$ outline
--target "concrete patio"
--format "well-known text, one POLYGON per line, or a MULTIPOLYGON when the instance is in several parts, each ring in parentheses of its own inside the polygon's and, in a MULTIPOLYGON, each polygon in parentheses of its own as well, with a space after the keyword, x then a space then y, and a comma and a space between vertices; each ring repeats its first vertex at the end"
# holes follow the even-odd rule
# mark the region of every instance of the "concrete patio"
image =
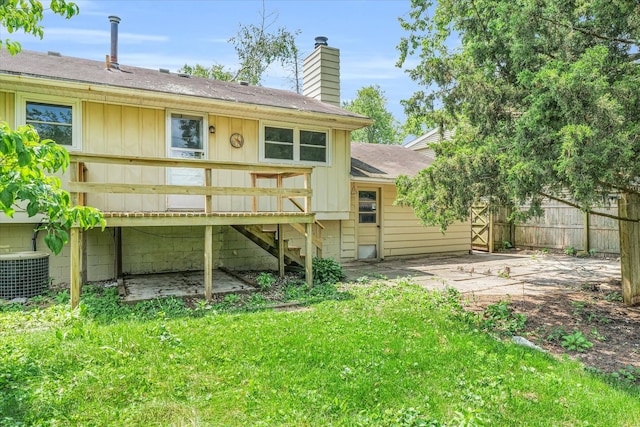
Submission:
POLYGON ((510 252, 492 254, 477 252, 467 255, 451 257, 434 257, 403 259, 378 262, 352 262, 344 265, 349 281, 364 276, 394 280, 407 278, 429 289, 443 289, 451 286, 464 294, 471 293, 478 295, 536 295, 549 293, 570 291, 587 283, 616 281, 621 279, 619 259, 594 257, 580 258, 556 254, 526 253, 510 252))

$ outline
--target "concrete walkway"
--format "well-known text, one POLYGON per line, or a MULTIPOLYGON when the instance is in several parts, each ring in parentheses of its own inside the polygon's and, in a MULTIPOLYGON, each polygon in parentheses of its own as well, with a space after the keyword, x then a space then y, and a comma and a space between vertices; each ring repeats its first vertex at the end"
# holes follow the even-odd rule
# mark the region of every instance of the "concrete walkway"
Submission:
POLYGON ((536 295, 572 291, 586 284, 619 281, 621 276, 619 259, 581 258, 555 254, 529 254, 513 252, 490 254, 477 252, 469 255, 457 256, 402 259, 378 262, 353 262, 343 265, 349 281, 364 276, 373 278, 393 280, 407 278, 430 289, 443 289, 451 286, 464 294, 487 295, 536 295))

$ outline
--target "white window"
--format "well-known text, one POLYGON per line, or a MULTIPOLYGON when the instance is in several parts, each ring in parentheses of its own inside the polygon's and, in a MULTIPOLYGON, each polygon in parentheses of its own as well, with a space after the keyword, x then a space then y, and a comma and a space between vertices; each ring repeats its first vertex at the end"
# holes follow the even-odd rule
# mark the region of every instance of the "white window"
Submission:
POLYGON ((69 99, 61 97, 27 94, 19 94, 16 103, 18 124, 28 124, 35 128, 41 139, 50 139, 70 150, 79 150, 81 146, 80 137, 81 133, 80 126, 81 109, 79 100, 69 99))
POLYGON ((260 157, 262 161, 285 163, 292 162, 328 165, 330 162, 330 148, 329 133, 327 130, 274 124, 263 124, 261 131, 261 150, 260 157))
POLYGON ((175 158, 204 159, 204 118, 199 116, 171 113, 170 118, 170 148, 169 157, 175 158))

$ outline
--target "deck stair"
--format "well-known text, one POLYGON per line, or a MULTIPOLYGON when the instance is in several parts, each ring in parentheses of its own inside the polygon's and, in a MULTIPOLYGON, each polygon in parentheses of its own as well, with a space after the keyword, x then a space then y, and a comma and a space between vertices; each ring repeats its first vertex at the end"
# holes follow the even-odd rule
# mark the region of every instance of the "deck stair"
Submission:
MULTIPOLYGON (((232 227, 255 243, 273 256, 278 257, 278 249, 277 228, 272 226, 252 225, 233 225, 232 227)), ((284 240, 284 256, 285 264, 289 266, 305 266, 305 256, 301 252, 301 248, 290 246, 288 240, 284 240)))

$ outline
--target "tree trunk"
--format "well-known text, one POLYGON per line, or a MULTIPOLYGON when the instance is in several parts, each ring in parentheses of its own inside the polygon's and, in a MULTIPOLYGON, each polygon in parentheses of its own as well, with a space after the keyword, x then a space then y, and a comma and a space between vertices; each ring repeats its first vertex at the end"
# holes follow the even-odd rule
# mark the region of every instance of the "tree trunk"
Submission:
POLYGON ((635 305, 640 304, 640 221, 640 194, 623 193, 618 203, 619 216, 622 218, 619 222, 621 262, 622 285, 623 291, 623 300, 626 305, 635 305), (633 221, 626 221, 623 219, 628 219, 633 221))

